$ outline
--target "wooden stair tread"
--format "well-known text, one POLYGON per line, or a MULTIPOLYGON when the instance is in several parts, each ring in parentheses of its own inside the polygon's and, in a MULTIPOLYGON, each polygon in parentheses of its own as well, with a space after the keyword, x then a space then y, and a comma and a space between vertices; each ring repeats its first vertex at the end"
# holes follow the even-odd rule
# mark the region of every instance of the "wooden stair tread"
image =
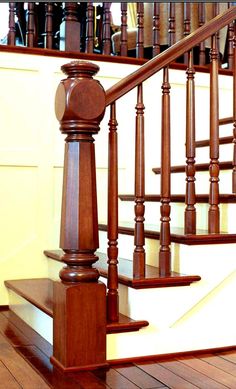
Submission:
MULTIPOLYGON (((119 258, 118 271, 118 277, 119 283, 123 284, 130 287, 137 289, 152 288, 165 287, 190 285, 192 282, 199 281, 201 278, 197 275, 185 275, 174 272, 171 272, 171 275, 167 277, 159 275, 159 270, 157 267, 146 265, 146 276, 142 278, 137 279, 133 278, 133 265, 132 261, 123 258, 119 258)), ((107 255, 103 253, 97 252, 99 259, 96 263, 96 267, 99 271, 101 275, 107 278, 108 274, 107 267, 107 255)), ((63 250, 51 250, 49 251, 44 251, 45 255, 53 259, 60 261, 63 254, 63 250)))
MULTIPOLYGON (((222 232, 218 234, 209 234, 207 230, 197 230, 196 234, 185 234, 184 229, 179 227, 173 228, 172 226, 171 231, 170 239, 171 237, 171 242, 180 243, 190 245, 212 244, 229 243, 236 243, 236 234, 229 233, 225 232, 222 232)), ((159 226, 152 224, 145 224, 145 238, 155 239, 159 240, 160 236, 160 232, 158 230, 159 226)), ((118 229, 119 234, 134 235, 134 223, 128 222, 122 222, 118 229)), ((100 223, 99 226, 99 230, 103 231, 107 231, 107 225, 100 223)))
MULTIPOLYGON (((42 311, 51 317, 53 317, 53 280, 44 278, 38 279, 9 280, 5 281, 6 287, 10 289, 19 295, 42 311)), ((112 333, 138 331, 139 329, 149 325, 148 321, 144 320, 134 320, 122 314, 119 314, 119 321, 114 323, 108 322, 107 325, 107 333, 110 334, 112 333)))
MULTIPOLYGON (((219 202, 222 203, 235 203, 236 201, 236 194, 220 194, 219 197, 219 202)), ((171 202, 181 203, 185 203, 185 194, 172 194, 170 198, 171 202)), ((161 198, 161 195, 157 194, 146 194, 144 198, 145 198, 145 201, 152 202, 160 202, 161 198)), ((208 203, 209 199, 209 194, 196 194, 196 202, 199 203, 208 203)), ((119 199, 123 201, 134 201, 136 197, 132 194, 119 194, 119 199)))
MULTIPOLYGON (((171 173, 184 173, 186 168, 186 165, 178 165, 174 166, 171 166, 171 173)), ((231 169, 233 168, 232 161, 222 161, 224 162, 219 162, 219 166, 221 170, 226 170, 231 169)), ((195 168, 197 172, 202 171, 208 171, 209 169, 209 163, 203 163, 199 164, 195 164, 195 168)), ((153 168, 152 171, 156 174, 160 174, 161 168, 157 167, 159 168, 153 168)))
MULTIPOLYGON (((195 142, 195 146, 198 148, 205 147, 210 145, 210 143, 209 139, 205 139, 203 140, 199 140, 195 142)), ((227 136, 225 137, 220 137, 219 139, 219 143, 220 145, 225 144, 231 144, 233 140, 233 136, 227 136)))

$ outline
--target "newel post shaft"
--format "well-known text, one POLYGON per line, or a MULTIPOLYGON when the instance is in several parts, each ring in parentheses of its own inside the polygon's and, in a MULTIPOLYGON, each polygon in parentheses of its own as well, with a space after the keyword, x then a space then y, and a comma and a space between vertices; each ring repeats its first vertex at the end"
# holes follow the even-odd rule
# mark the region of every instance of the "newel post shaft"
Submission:
POLYGON ((97 65, 87 62, 75 61, 61 67, 63 71, 69 76, 59 84, 56 95, 56 116, 60 123, 60 131, 66 135, 62 204, 60 246, 64 252, 62 259, 66 265, 60 272, 61 281, 54 282, 54 331, 52 364, 65 372, 89 369, 106 366, 106 289, 104 284, 98 282, 99 275, 97 270, 92 266, 97 260, 95 253, 98 247, 98 229, 95 160, 95 152, 93 134, 98 134, 100 122, 104 115, 105 107, 105 93, 100 83, 91 77, 99 70, 97 65))

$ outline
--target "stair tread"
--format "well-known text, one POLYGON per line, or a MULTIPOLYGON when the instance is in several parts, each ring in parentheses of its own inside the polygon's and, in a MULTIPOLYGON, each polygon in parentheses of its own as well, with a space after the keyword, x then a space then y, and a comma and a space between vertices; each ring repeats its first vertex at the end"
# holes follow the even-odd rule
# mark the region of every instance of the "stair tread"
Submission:
MULTIPOLYGON (((171 173, 181 173, 185 172, 186 166, 187 165, 177 165, 175 166, 171 166, 171 173)), ((232 166, 232 161, 223 161, 218 163, 221 170, 223 170, 232 169, 233 165, 232 166)), ((209 169, 209 163, 202 163, 198 164, 195 164, 195 168, 197 172, 200 171, 208 171, 209 169)), ((153 168, 152 171, 156 174, 160 174, 161 170, 160 166, 156 168, 153 168)))
MULTIPOLYGON (((231 194, 219 194, 219 199, 220 203, 235 203, 236 201, 236 194, 235 194, 229 193, 231 194)), ((159 202, 161 198, 161 194, 147 194, 145 196, 144 195, 145 201, 154 202, 159 202)), ((172 194, 170 198, 171 202, 181 202, 185 203, 185 194, 172 194)), ((208 203, 209 199, 209 194, 196 194, 196 202, 199 203, 208 203)), ((135 197, 133 194, 120 194, 119 196, 120 200, 125 201, 134 201, 135 197)))
MULTIPOLYGON (((133 278, 133 262, 127 259, 119 258, 118 271, 118 277, 119 283, 129 286, 136 289, 147 288, 167 287, 174 286, 178 286, 189 285, 193 282, 198 281, 201 279, 199 275, 186 275, 180 274, 176 272, 172 272, 168 277, 159 275, 159 270, 157 267, 146 265, 146 273, 145 277, 139 278, 133 278)), ((96 267, 99 271, 102 276, 107 277, 108 273, 107 264, 107 256, 105 253, 97 252, 96 255, 100 258, 96 263, 96 267)), ((47 256, 60 262, 63 254, 62 250, 48 250, 43 253, 47 256)))
MULTIPOLYGON (((236 234, 225 232, 221 232, 218 234, 209 234, 207 230, 202 230, 198 229, 195 234, 185 234, 183 228, 177 227, 171 227, 171 242, 180 243, 190 245, 212 244, 229 243, 236 243, 236 234)), ((159 240, 160 236, 159 227, 157 224, 149 224, 145 223, 145 238, 155 239, 159 240)), ((119 224, 118 232, 121 234, 130 235, 134 235, 134 222, 123 222, 119 224)), ((107 225, 100 222, 99 226, 99 230, 103 231, 107 231, 107 225)))
MULTIPOLYGON (((12 290, 19 295, 45 313, 51 317, 53 317, 53 285, 54 281, 50 279, 44 278, 38 279, 32 279, 10 280, 5 281, 6 287, 12 290)), ((107 334, 121 332, 138 331, 139 329, 149 325, 148 321, 144 320, 134 320, 120 313, 119 316, 119 320, 117 323, 109 322, 107 324, 107 334)))

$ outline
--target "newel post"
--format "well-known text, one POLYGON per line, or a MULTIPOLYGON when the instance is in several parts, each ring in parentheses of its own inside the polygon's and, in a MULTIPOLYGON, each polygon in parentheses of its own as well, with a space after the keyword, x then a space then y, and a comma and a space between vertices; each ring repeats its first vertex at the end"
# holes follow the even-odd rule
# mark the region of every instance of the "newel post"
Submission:
POLYGON ((65 372, 92 369, 106 366, 106 292, 105 285, 98 281, 99 275, 93 265, 98 259, 95 254, 98 247, 98 229, 95 160, 95 152, 93 134, 98 134, 100 122, 104 115, 105 107, 105 93, 100 83, 92 78, 99 69, 97 65, 87 62, 75 61, 62 66, 62 70, 68 77, 60 82, 57 90, 55 106, 57 119, 59 120, 61 133, 66 134, 62 206, 60 246, 64 252, 63 260, 65 264, 64 268, 60 271, 60 281, 54 282, 54 302, 53 355, 51 359, 53 365, 65 372))

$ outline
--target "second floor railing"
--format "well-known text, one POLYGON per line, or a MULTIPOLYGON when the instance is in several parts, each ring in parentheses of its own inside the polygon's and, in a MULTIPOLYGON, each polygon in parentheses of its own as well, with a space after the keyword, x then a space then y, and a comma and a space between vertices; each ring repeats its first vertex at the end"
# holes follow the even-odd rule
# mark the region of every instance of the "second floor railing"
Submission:
MULTIPOLYGON (((232 3, 133 3, 113 3, 109 2, 99 3, 86 2, 46 3, 41 2, 37 3, 10 2, 6 16, 9 20, 8 32, 0 39, 2 44, 45 48, 50 49, 112 55, 150 59, 172 45, 188 35, 221 12, 230 7, 232 3)), ((217 35, 220 62, 227 67, 232 68, 233 60, 233 27, 232 22, 217 35)), ((210 62, 210 40, 208 39, 199 43, 194 49, 194 63, 204 65, 210 62)), ((187 55, 176 60, 187 62, 187 55)))

